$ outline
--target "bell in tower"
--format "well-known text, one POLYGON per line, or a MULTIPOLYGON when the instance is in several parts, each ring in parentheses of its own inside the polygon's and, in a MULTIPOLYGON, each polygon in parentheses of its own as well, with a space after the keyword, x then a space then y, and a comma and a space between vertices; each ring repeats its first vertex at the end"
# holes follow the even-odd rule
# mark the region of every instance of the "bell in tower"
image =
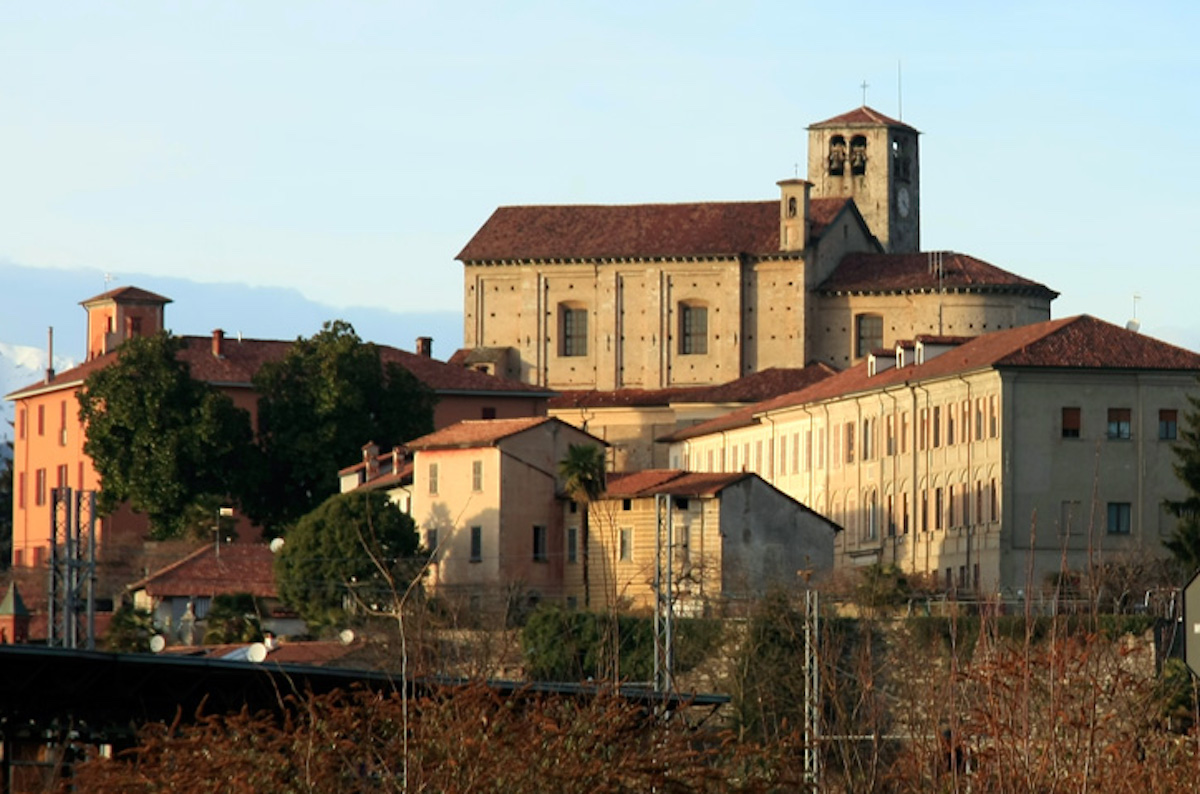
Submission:
POLYGON ((852 197, 870 229, 885 251, 899 253, 919 251, 919 180, 918 131, 902 122, 890 118, 864 105, 856 110, 809 126, 808 181, 812 183, 811 197, 816 198, 852 197))

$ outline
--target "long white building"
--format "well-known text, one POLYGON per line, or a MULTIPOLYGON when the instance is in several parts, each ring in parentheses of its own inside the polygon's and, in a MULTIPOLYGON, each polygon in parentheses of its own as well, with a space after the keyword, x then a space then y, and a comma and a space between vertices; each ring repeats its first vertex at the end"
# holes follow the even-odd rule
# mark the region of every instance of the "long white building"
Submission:
POLYGON ((1174 526, 1162 500, 1181 497, 1184 489, 1174 473, 1172 447, 1200 371, 1199 355, 1084 315, 1004 330, 969 339, 926 337, 873 353, 863 363, 804 389, 670 435, 671 465, 696 471, 755 471, 781 490, 841 525, 835 563, 838 568, 892 561, 910 572, 932 574, 945 587, 1004 593, 1044 585, 1063 567, 1081 571, 1091 562, 1166 554, 1161 543, 1174 526))

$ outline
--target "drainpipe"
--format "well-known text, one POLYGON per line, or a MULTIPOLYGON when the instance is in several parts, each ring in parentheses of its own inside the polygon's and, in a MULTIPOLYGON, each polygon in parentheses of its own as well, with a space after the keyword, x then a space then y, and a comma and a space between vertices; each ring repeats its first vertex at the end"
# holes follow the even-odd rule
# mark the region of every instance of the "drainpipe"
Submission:
MULTIPOLYGON (((920 391, 924 393, 927 416, 926 428, 931 431, 932 414, 929 410, 929 393, 926 388, 918 384, 912 384, 913 394, 914 441, 913 454, 914 486, 919 483, 917 464, 920 450, 921 424, 916 392, 920 391)), ((932 544, 931 536, 934 529, 928 527, 924 530, 925 554, 925 573, 929 574, 930 552, 932 544)), ((924 447, 926 476, 928 477, 932 468, 932 445, 930 437, 924 447)), ((925 512, 922 516, 928 525, 928 498, 925 500, 925 512)), ((913 556, 914 572, 916 569, 916 543, 914 543, 913 556)))
MULTIPOLYGON (((969 419, 971 415, 972 396, 971 385, 960 372, 957 377, 966 386, 968 410, 968 419, 965 429, 965 438, 967 446, 967 468, 968 482, 964 505, 967 511, 966 519, 964 523, 966 534, 966 558, 965 577, 968 582, 973 582, 972 589, 978 588, 978 583, 972 575, 971 561, 973 534, 973 516, 978 513, 979 508, 976 504, 976 513, 971 512, 972 501, 970 496, 972 492, 970 479, 971 479, 973 457, 972 453, 974 440, 969 419)), ((981 489, 974 489, 977 494, 977 500, 982 497, 981 489)))
POLYGON ((776 424, 772 416, 769 414, 764 417, 770 422, 770 433, 769 431, 770 446, 769 450, 770 476, 769 482, 775 486, 777 457, 776 453, 776 424))
MULTIPOLYGON (((885 528, 890 533, 892 552, 892 564, 896 563, 898 554, 898 532, 895 531, 894 522, 896 504, 899 496, 898 491, 897 466, 894 459, 897 455, 898 424, 895 420, 897 400, 890 390, 884 390, 878 394, 880 413, 885 419, 885 435, 887 426, 884 402, 885 397, 891 400, 891 413, 893 433, 893 446, 891 454, 886 457, 893 458, 891 465, 891 479, 893 506, 888 519, 891 525, 885 528)), ((879 456, 879 479, 882 485, 884 477, 884 455, 879 456)), ((885 450, 887 441, 885 437, 885 450)))

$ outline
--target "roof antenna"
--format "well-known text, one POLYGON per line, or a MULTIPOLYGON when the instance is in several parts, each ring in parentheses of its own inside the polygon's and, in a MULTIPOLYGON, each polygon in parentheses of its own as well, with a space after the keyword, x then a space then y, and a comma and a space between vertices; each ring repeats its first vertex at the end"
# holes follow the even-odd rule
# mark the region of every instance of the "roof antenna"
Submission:
POLYGON ((1126 324, 1126 329, 1135 333, 1139 331, 1140 327, 1140 323, 1137 317, 1137 306, 1141 298, 1140 294, 1134 292, 1133 297, 1133 317, 1126 324))
POLYGON ((902 91, 902 63, 900 59, 897 59, 897 84, 898 106, 898 120, 903 121, 902 91))

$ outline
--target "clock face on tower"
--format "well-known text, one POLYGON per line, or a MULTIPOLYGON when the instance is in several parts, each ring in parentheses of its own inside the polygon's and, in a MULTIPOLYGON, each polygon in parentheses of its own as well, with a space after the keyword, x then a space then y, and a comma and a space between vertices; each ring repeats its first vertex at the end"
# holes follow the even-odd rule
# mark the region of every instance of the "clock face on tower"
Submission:
POLYGON ((907 219, 910 209, 910 201, 908 189, 903 186, 899 188, 897 196, 897 205, 900 216, 907 219))

